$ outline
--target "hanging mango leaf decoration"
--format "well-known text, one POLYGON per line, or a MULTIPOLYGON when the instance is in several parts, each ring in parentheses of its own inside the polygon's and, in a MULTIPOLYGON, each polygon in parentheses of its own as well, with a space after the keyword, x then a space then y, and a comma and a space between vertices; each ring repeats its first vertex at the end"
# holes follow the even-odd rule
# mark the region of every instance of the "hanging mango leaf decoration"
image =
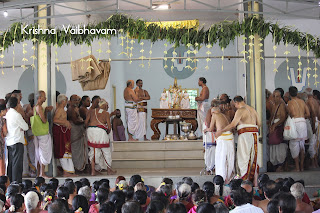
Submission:
MULTIPOLYGON (((178 28, 168 27, 161 27, 155 23, 149 24, 145 21, 141 19, 134 19, 122 14, 114 14, 105 21, 98 23, 86 25, 86 29, 115 29, 105 34, 100 33, 92 34, 71 34, 70 31, 66 31, 61 27, 56 27, 58 41, 53 34, 31 34, 21 33, 22 29, 28 32, 37 26, 32 24, 28 25, 25 29, 23 23, 14 23, 7 31, 7 37, 4 33, 0 34, 0 41, 4 41, 0 46, 6 49, 14 43, 13 41, 20 43, 26 40, 30 40, 35 37, 39 42, 43 41, 49 45, 57 43, 59 47, 65 44, 72 43, 76 45, 82 44, 86 44, 90 45, 95 39, 109 39, 113 36, 118 36, 117 32, 122 29, 122 33, 128 33, 131 38, 136 38, 140 44, 141 39, 148 40, 153 43, 158 40, 165 40, 170 43, 174 43, 176 47, 180 45, 186 45, 190 43, 194 46, 196 43, 205 45, 218 43, 221 48, 225 48, 238 37, 243 36, 247 34, 252 35, 256 34, 264 40, 270 33, 274 39, 276 46, 282 41, 295 46, 300 45, 301 50, 307 50, 307 46, 306 37, 308 37, 310 51, 312 51, 316 57, 320 57, 320 49, 316 43, 319 43, 318 38, 309 34, 298 31, 289 27, 280 27, 277 23, 273 23, 266 21, 261 17, 254 17, 256 16, 247 17, 241 21, 224 21, 220 23, 214 24, 208 29, 200 28, 190 28, 182 27, 178 28)), ((53 27, 48 27, 49 30, 53 27)))

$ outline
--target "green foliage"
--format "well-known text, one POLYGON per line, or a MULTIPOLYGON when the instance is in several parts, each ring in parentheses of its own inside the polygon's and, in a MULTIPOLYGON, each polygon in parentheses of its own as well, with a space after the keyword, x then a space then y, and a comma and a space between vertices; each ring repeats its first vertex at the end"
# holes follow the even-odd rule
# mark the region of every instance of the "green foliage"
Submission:
MULTIPOLYGON (((220 48, 225 48, 237 37, 244 35, 257 34, 264 40, 270 33, 276 45, 282 41, 291 45, 300 46, 302 50, 307 50, 307 40, 308 38, 309 49, 314 52, 315 57, 320 57, 320 48, 316 45, 320 43, 317 37, 286 27, 281 28, 278 24, 267 22, 262 18, 248 17, 241 22, 235 21, 231 22, 227 21, 212 25, 208 30, 200 29, 190 29, 182 28, 176 29, 172 27, 166 28, 162 28, 155 24, 146 25, 146 21, 139 19, 133 19, 121 14, 116 14, 109 17, 106 21, 86 26, 87 29, 115 29, 119 32, 128 33, 130 37, 138 39, 138 43, 142 39, 149 40, 153 43, 158 40, 166 40, 171 43, 174 43, 176 47, 180 45, 184 45, 191 43, 194 47, 196 43, 205 45, 209 44, 213 45, 218 42, 220 48)), ((0 47, 8 48, 14 41, 18 43, 28 40, 37 39, 37 41, 43 41, 49 44, 56 44, 61 47, 64 44, 74 43, 75 45, 84 44, 90 45, 94 39, 109 39, 113 36, 117 36, 117 34, 75 34, 67 33, 61 28, 56 29, 57 35, 49 34, 21 34, 22 23, 15 23, 7 30, 6 37, 4 31, 0 36, 0 47)), ((26 32, 30 29, 37 28, 35 25, 28 25, 26 32)))

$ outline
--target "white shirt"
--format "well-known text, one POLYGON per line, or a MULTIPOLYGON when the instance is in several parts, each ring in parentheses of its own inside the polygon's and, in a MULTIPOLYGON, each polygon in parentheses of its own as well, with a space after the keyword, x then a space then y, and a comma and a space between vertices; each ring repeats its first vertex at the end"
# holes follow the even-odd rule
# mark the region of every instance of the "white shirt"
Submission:
POLYGON ((6 142, 7 146, 11 146, 16 144, 17 143, 23 143, 24 145, 24 131, 27 131, 28 129, 28 125, 24 120, 20 113, 18 113, 15 109, 11 108, 10 108, 6 114, 6 121, 8 133, 6 137, 6 142))
POLYGON ((254 206, 253 205, 248 203, 249 204, 243 204, 245 205, 238 206, 234 209, 229 212, 233 213, 264 213, 262 209, 254 206))

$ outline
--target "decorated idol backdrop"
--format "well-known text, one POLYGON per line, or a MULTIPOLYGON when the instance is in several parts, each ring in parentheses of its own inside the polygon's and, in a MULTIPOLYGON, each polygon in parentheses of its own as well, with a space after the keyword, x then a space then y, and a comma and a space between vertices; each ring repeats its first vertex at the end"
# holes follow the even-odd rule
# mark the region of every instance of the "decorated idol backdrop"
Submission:
MULTIPOLYGON (((206 58, 191 62, 190 59, 175 59, 172 61, 169 59, 165 60, 168 57, 188 57, 188 55, 193 56, 194 52, 188 54, 189 47, 182 46, 178 48, 174 48, 172 44, 161 42, 157 42, 152 45, 152 53, 153 57, 164 57, 164 60, 152 60, 150 62, 151 66, 149 68, 148 54, 150 46, 150 42, 144 41, 146 56, 147 57, 144 61, 144 67, 142 67, 142 61, 132 61, 132 63, 124 62, 113 62, 114 64, 123 63, 124 67, 124 80, 118 80, 122 82, 122 86, 118 84, 121 89, 117 93, 117 106, 124 108, 124 102, 122 97, 122 93, 125 85, 125 81, 129 79, 142 79, 144 83, 142 87, 150 93, 151 99, 148 103, 148 117, 147 121, 150 125, 151 117, 151 108, 159 108, 160 104, 160 96, 164 88, 168 89, 170 85, 173 85, 175 76, 177 79, 177 83, 183 88, 194 89, 198 89, 200 94, 201 89, 198 85, 198 81, 199 77, 204 77, 208 80, 207 85, 210 91, 210 100, 217 97, 219 94, 226 93, 232 97, 237 94, 237 59, 229 59, 220 60, 222 58, 206 60, 206 58)), ((196 55, 206 57, 209 49, 212 56, 221 56, 223 53, 218 45, 215 45, 208 49, 206 46, 202 46, 200 50, 195 51, 196 55)), ((236 55, 236 45, 230 44, 224 51, 224 56, 236 55)), ((159 124, 159 127, 162 134, 160 139, 164 138, 165 130, 165 124, 159 124)), ((134 55, 140 55, 141 46, 134 49, 134 55)), ((149 126, 147 133, 147 137, 150 138, 153 133, 149 126)), ((194 51, 191 47, 189 51, 194 51)), ((169 132, 173 133, 171 128, 169 132)), ((199 131, 196 132, 199 136, 199 131)))

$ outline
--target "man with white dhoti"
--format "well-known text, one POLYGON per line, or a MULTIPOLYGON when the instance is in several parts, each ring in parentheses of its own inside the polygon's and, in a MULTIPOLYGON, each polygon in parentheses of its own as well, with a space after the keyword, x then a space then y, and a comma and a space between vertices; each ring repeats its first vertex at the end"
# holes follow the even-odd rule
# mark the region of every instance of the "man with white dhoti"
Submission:
MULTIPOLYGON (((275 131, 280 131, 282 136, 283 134, 284 123, 287 117, 286 108, 285 104, 281 96, 281 92, 279 90, 275 90, 273 93, 274 104, 271 111, 271 121, 269 125, 269 135, 273 133, 275 131)), ((273 166, 277 167, 276 171, 278 172, 283 171, 283 165, 286 159, 288 146, 287 144, 282 142, 279 144, 274 144, 272 140, 274 139, 270 136, 269 139, 269 146, 270 162, 271 162, 273 166)))
POLYGON ((244 180, 248 179, 257 185, 257 179, 259 171, 259 165, 260 165, 258 153, 258 129, 261 125, 260 120, 257 113, 254 108, 246 104, 241 96, 237 96, 233 99, 237 110, 234 117, 231 123, 221 130, 216 132, 215 136, 218 138, 220 136, 225 132, 230 131, 237 126, 238 134, 237 159, 237 163, 236 167, 238 173, 244 180))
POLYGON ((47 106, 44 110, 42 106, 42 105, 46 100, 46 93, 43 91, 38 91, 36 94, 37 103, 35 107, 34 108, 34 115, 32 116, 39 116, 41 120, 41 127, 40 127, 36 125, 40 125, 37 122, 35 127, 31 121, 32 131, 34 135, 35 157, 35 162, 37 166, 37 175, 40 176, 48 178, 45 173, 44 170, 45 170, 45 166, 49 164, 51 162, 52 154, 52 145, 51 136, 49 132, 49 125, 47 119, 47 113, 51 111, 54 108, 51 106, 47 106), (48 131, 44 134, 40 134, 42 135, 37 134, 37 129, 44 129, 45 127, 48 131))
POLYGON ((141 101, 140 100, 137 104, 137 108, 139 120, 137 131, 136 135, 135 135, 137 139, 144 137, 145 142, 146 141, 148 140, 146 136, 147 126, 147 100, 150 100, 150 96, 148 92, 146 90, 142 89, 143 83, 144 82, 140 79, 139 78, 136 82, 137 87, 134 89, 135 93, 141 101))
POLYGON ((211 123, 212 113, 211 109, 209 109, 207 113, 205 121, 202 127, 203 135, 203 146, 205 150, 204 158, 207 172, 213 172, 213 171, 215 168, 215 160, 216 140, 213 131, 204 131, 209 128, 211 123))
MULTIPOLYGON (((225 131, 215 141, 216 145, 215 152, 215 174, 222 176, 226 183, 230 181, 232 173, 234 169, 234 146, 233 133, 229 131, 225 131)), ((223 114, 218 106, 222 103, 218 100, 214 99, 211 103, 212 108, 211 109, 212 115, 210 124, 210 128, 204 130, 205 136, 208 132, 219 131, 226 127, 230 122, 229 118, 224 114, 223 114)))
POLYGON ((134 87, 134 81, 132 80, 128 80, 127 82, 127 86, 124 91, 125 107, 126 117, 128 136, 128 141, 137 141, 137 139, 134 139, 133 136, 136 136, 138 129, 139 118, 137 108, 137 103, 142 100, 135 94, 135 93, 133 89, 134 87))
POLYGON ((308 135, 309 141, 309 152, 312 164, 310 168, 314 168, 319 167, 318 162, 318 148, 319 150, 318 143, 318 137, 319 133, 318 124, 319 104, 317 100, 314 98, 312 89, 310 88, 306 88, 305 91, 308 96, 306 103, 309 109, 310 113, 310 117, 311 129, 307 131, 313 134, 308 135))
POLYGON ((91 174, 92 176, 96 175, 96 170, 107 170, 109 175, 117 173, 113 171, 111 165, 112 162, 110 144, 110 138, 109 134, 111 130, 110 114, 103 109, 99 108, 100 97, 95 95, 92 99, 92 105, 88 113, 85 122, 86 127, 87 125, 87 133, 88 145, 90 150, 88 154, 91 165, 91 174))
POLYGON ((289 145, 290 150, 292 157, 295 161, 296 171, 303 171, 304 169, 305 145, 305 140, 307 140, 307 129, 306 118, 310 118, 310 112, 305 102, 297 97, 298 91, 296 87, 295 86, 291 86, 290 88, 289 86, 289 92, 291 99, 288 103, 288 110, 289 114, 293 120, 297 131, 297 138, 293 140, 290 140, 289 145), (299 155, 300 157, 300 163, 299 160, 299 155))
POLYGON ((210 108, 209 97, 209 90, 207 86, 206 85, 207 80, 203 77, 200 77, 198 81, 198 85, 202 87, 202 89, 200 93, 200 96, 196 97, 195 99, 198 103, 197 117, 199 129, 202 131, 203 131, 203 125, 205 121, 207 113, 207 112, 210 108))

